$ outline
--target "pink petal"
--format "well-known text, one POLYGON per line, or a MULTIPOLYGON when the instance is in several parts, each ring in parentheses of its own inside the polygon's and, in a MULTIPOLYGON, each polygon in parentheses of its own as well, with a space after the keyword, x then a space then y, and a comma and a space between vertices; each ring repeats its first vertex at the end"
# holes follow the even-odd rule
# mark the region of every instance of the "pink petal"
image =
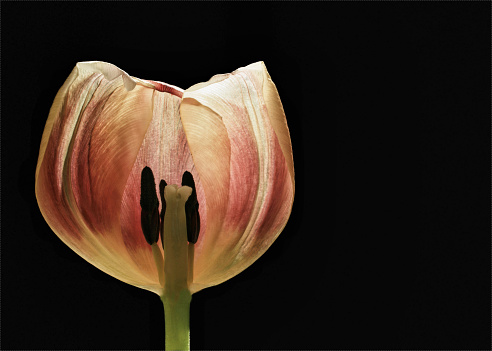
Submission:
POLYGON ((290 139, 280 99, 263 63, 259 62, 240 69, 231 74, 215 76, 207 83, 201 83, 185 91, 181 108, 181 116, 188 142, 207 200, 207 229, 197 244, 195 258, 195 291, 205 287, 218 284, 241 272, 263 254, 281 232, 289 217, 294 197, 294 174, 290 139))
POLYGON ((124 188, 153 115, 153 97, 155 89, 151 83, 132 78, 113 65, 101 62, 84 62, 77 65, 55 98, 43 135, 36 173, 36 194, 40 208, 49 225, 64 242, 86 260, 105 272, 127 283, 154 291, 159 287, 155 266, 145 264, 149 259, 148 251, 140 252, 141 257, 138 261, 128 251, 120 226, 120 209, 124 188))

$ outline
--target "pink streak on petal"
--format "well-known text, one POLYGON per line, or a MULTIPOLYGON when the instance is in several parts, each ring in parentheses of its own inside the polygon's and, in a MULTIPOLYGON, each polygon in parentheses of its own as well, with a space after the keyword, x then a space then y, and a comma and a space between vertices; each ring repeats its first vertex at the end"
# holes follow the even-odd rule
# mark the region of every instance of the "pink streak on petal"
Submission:
MULTIPOLYGON (((101 79, 91 98, 87 103, 79 120, 76 137, 73 141, 73 148, 71 162, 71 181, 73 194, 85 224, 96 237, 100 235, 99 241, 106 240, 107 248, 125 258, 128 246, 120 230, 120 207, 124 187, 149 123, 152 116, 151 106, 153 90, 139 85, 129 92, 118 82, 101 79)), ((150 278, 156 275, 151 250, 131 251, 133 262, 142 275, 150 278)))
POLYGON ((132 167, 144 135, 151 118, 151 106, 152 90, 141 86, 136 86, 134 90, 128 92, 122 85, 102 79, 97 84, 97 88, 86 105, 79 119, 76 136, 73 140, 73 145, 71 163, 71 183, 75 199, 88 227, 95 233, 103 235, 119 227, 119 209, 125 183, 132 167))
POLYGON ((156 81, 150 80, 147 81, 154 85, 157 91, 162 92, 166 92, 176 96, 180 98, 182 98, 183 94, 184 91, 181 89, 172 85, 156 81))

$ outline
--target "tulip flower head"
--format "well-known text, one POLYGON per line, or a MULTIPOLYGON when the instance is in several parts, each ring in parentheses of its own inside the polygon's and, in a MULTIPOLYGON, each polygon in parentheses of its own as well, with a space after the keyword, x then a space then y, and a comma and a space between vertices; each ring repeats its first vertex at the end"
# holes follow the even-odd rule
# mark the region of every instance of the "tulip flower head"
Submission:
POLYGON ((207 82, 197 84, 185 90, 169 84, 132 77, 112 64, 94 61, 78 63, 56 96, 42 138, 36 172, 36 196, 43 216, 59 238, 84 259, 103 271, 124 282, 157 293, 164 303, 167 349, 189 349, 189 304, 193 293, 228 280, 249 266, 265 252, 282 231, 290 215, 294 196, 294 172, 291 142, 284 112, 277 90, 262 62, 254 63, 229 74, 216 75, 207 82))

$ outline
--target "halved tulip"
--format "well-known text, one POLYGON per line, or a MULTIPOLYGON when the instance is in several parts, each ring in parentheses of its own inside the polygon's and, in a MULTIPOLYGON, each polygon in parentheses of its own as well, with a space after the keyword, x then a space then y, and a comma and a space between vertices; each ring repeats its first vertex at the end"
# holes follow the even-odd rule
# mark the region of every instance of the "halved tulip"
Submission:
POLYGON ((294 172, 292 150, 288 129, 280 97, 262 61, 239 69, 232 73, 214 76, 208 82, 195 85, 186 90, 164 83, 132 77, 114 65, 102 62, 79 62, 55 97, 43 134, 36 171, 36 196, 43 216, 58 237, 83 258, 101 270, 126 283, 154 292, 160 296, 164 304, 166 323, 166 349, 189 349, 189 306, 191 295, 202 289, 222 283, 244 270, 262 255, 279 235, 289 219, 294 197, 294 172))

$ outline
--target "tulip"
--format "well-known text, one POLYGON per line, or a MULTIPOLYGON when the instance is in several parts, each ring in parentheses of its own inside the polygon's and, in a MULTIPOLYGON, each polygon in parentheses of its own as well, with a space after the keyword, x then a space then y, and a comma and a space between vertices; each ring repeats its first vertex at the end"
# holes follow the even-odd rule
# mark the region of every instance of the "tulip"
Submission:
POLYGON ((45 220, 60 239, 83 258, 106 273, 124 282, 159 294, 164 305, 166 332, 166 349, 189 349, 189 309, 191 295, 205 288, 222 283, 246 269, 265 252, 282 231, 290 215, 294 196, 294 177, 293 158, 289 132, 280 98, 263 62, 254 63, 229 74, 216 75, 207 82, 197 84, 185 90, 169 84, 132 77, 112 64, 92 61, 78 63, 56 96, 43 132, 35 178, 35 190, 38 203, 45 220))

